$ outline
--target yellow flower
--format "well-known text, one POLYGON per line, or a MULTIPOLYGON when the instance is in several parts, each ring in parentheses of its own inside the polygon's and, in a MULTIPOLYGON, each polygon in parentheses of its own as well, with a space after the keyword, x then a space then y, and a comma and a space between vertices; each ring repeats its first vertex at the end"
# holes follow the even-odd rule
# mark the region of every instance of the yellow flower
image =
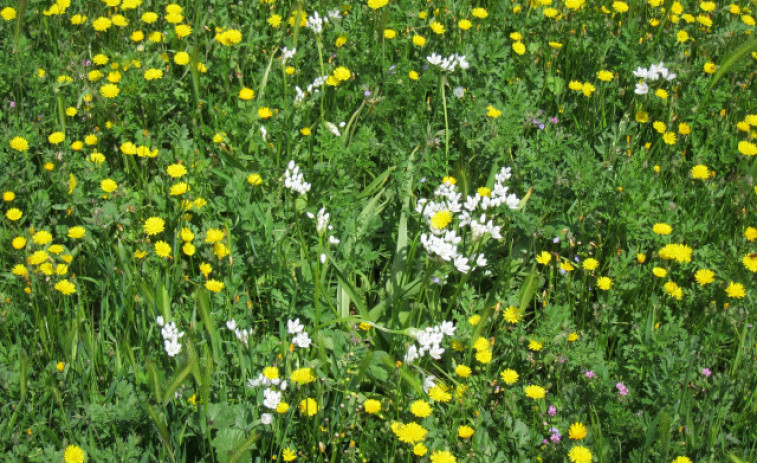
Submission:
POLYGON ((512 48, 515 53, 519 55, 521 55, 525 54, 526 50, 526 49, 525 45, 521 42, 519 41, 512 44, 512 48))
POLYGON ((191 243, 187 242, 182 247, 182 251, 185 255, 189 256, 193 256, 194 255, 196 251, 196 247, 191 243))
POLYGON ((739 152, 747 156, 753 156, 757 155, 757 146, 753 143, 746 141, 742 141, 738 143, 738 148, 739 152))
POLYGON ((164 258, 168 257, 171 253, 171 246, 164 241, 160 240, 155 243, 154 246, 155 252, 159 257, 164 258))
POLYGON ((6 7, 1 10, 0 11, 0 17, 6 21, 10 21, 16 18, 17 13, 15 9, 11 7, 6 7))
POLYGON ((381 402, 377 400, 373 399, 368 399, 363 402, 363 408, 365 412, 370 414, 374 414, 378 413, 381 409, 381 402))
POLYGON ((179 25, 175 26, 174 31, 176 35, 179 39, 181 39, 190 35, 191 35, 192 31, 192 30, 191 26, 182 24, 183 25, 179 25))
POLYGON ((441 230, 447 227, 451 223, 453 216, 448 210, 444 209, 435 213, 430 220, 431 227, 437 230, 441 230))
POLYGON ((250 185, 255 186, 262 184, 262 178, 259 174, 255 173, 254 173, 247 176, 247 181, 250 185))
POLYGON ((333 71, 333 75, 337 80, 341 81, 345 81, 351 78, 351 73, 349 69, 345 67, 341 66, 339 67, 338 67, 333 71))
POLYGON ((655 95, 662 99, 667 99, 668 97, 668 93, 666 90, 662 89, 658 89, 655 91, 655 95))
POLYGON ((623 1, 615 1, 612 3, 612 7, 616 12, 621 13, 627 12, 629 9, 629 7, 627 3, 623 1))
POLYGON ((99 91, 102 96, 106 98, 115 98, 119 94, 120 90, 117 85, 111 84, 107 84, 100 87, 99 91))
POLYGON ((205 288, 214 293, 217 293, 224 289, 225 285, 223 282, 218 281, 214 279, 211 279, 205 282, 205 288))
POLYGON ((668 244, 658 251, 660 258, 667 260, 674 260, 680 263, 687 263, 691 262, 691 256, 693 252, 693 249, 683 244, 668 244))
POLYGON ((277 14, 273 14, 267 19, 267 23, 272 27, 276 29, 280 26, 282 21, 282 17, 277 14))
POLYGON ((143 75, 144 79, 150 81, 150 80, 154 80, 161 79, 163 76, 163 71, 159 69, 152 68, 146 70, 143 75))
POLYGON ((662 235, 668 235, 672 233, 672 227, 669 225, 665 223, 655 223, 652 228, 652 230, 655 234, 662 235))
POLYGON ((606 82, 610 82, 613 78, 614 77, 612 72, 606 70, 602 70, 597 72, 597 78, 601 81, 606 82))
POLYGON ((425 46, 426 42, 426 41, 425 37, 418 35, 414 35, 412 39, 413 44, 419 47, 421 47, 425 46))
POLYGON ((472 427, 465 425, 463 425, 458 428, 458 436, 464 439, 465 439, 471 438, 475 431, 472 427))
POLYGON ((65 139, 65 135, 63 132, 57 131, 55 132, 54 132, 48 136, 48 142, 55 145, 62 143, 65 139))
POLYGON ((181 52, 177 52, 174 56, 173 61, 178 65, 183 66, 189 63, 190 59, 189 53, 182 51, 181 52))
POLYGON ((747 269, 752 272, 757 272, 757 255, 751 254, 746 254, 742 260, 742 262, 746 269, 747 269))
POLYGON ((536 352, 540 351, 543 347, 543 343, 540 342, 532 339, 529 342, 528 349, 532 351, 536 352))
POLYGON ((413 70, 411 70, 410 72, 409 70, 408 77, 412 80, 418 80, 420 76, 419 75, 417 71, 413 70))
POLYGON ((29 149, 29 145, 26 139, 22 137, 16 136, 10 140, 9 144, 11 148, 19 152, 27 151, 29 149))
POLYGON ((573 440, 580 440, 584 439, 587 435, 587 429, 585 425, 579 422, 571 424, 569 431, 569 438, 573 440))
MULTIPOLYGON (((58 291, 64 295, 70 295, 76 293, 76 286, 71 282, 67 279, 63 279, 54 284, 54 289, 58 291)), ((73 461, 84 461, 84 456, 82 451, 81 456, 81 460, 70 460, 73 461)), ((65 462, 70 462, 67 458, 65 462)), ((68 449, 65 451, 68 452, 68 449)))
POLYGON ((12 247, 17 250, 23 249, 26 245, 27 241, 25 237, 20 236, 16 236, 12 241, 12 247))
POLYGON ((744 237, 749 241, 754 241, 757 237, 757 228, 749 226, 750 227, 747 227, 744 233, 744 237))
POLYGON ((111 27, 112 23, 108 18, 102 17, 98 18, 92 22, 92 25, 95 30, 100 32, 105 31, 111 27))
POLYGON ((665 278, 667 275, 667 270, 663 268, 659 267, 655 267, 652 269, 652 273, 657 277, 661 278, 665 278))
POLYGON ((101 181, 100 186, 102 190, 106 193, 111 193, 117 189, 118 187, 117 183, 113 180, 108 178, 101 181))
POLYGON ((442 24, 437 21, 433 21, 430 25, 431 30, 435 33, 439 35, 443 35, 446 31, 446 30, 443 24, 442 24))
POLYGON ((10 208, 6 213, 6 218, 9 220, 13 221, 17 221, 23 216, 23 212, 16 208, 10 208))
POLYGON ((570 89, 577 92, 582 91, 583 87, 583 83, 582 82, 573 80, 574 81, 570 81, 568 85, 569 89, 570 89))
POLYGON ((239 92, 239 98, 245 101, 249 101, 249 100, 253 99, 255 94, 253 90, 247 87, 243 87, 239 92))
POLYGON ((518 381, 519 377, 518 373, 512 369, 506 369, 500 373, 500 378, 508 385, 514 384, 518 381))
POLYGON ((567 338, 568 341, 570 342, 574 342, 578 340, 579 338, 578 334, 574 332, 570 334, 569 334, 567 338))
POLYGON ((444 385, 440 383, 429 389, 428 394, 430 399, 436 402, 446 403, 450 401, 452 397, 447 391, 449 389, 444 385))
POLYGON ((463 378, 467 378, 471 375, 472 371, 470 367, 463 365, 458 365, 456 368, 455 373, 459 376, 463 378))
POLYGON ((570 449, 568 456, 571 463, 591 463, 593 457, 589 449, 585 447, 581 446, 575 446, 570 449))
POLYGON ((458 22, 458 26, 461 30, 465 31, 471 28, 472 24, 470 20, 466 19, 462 19, 458 22))
POLYGON ((318 411, 318 404, 314 399, 310 398, 306 398, 301 401, 298 407, 301 414, 306 415, 310 417, 314 416, 318 411))
POLYGON ((431 415, 432 409, 428 402, 421 400, 417 400, 412 403, 410 407, 411 413, 417 417, 421 418, 425 418, 431 415))
POLYGON ((290 376, 291 381, 295 382, 299 385, 307 384, 315 381, 317 379, 313 373, 311 368, 301 368, 292 372, 290 376))
POLYGON ((668 145, 673 145, 677 142, 677 138, 674 132, 666 132, 663 136, 663 141, 668 145))
POLYGON ((258 116, 262 119, 267 119, 273 116, 273 113, 270 108, 266 107, 263 107, 258 109, 258 116))
POLYGON ((475 357, 478 362, 484 364, 488 364, 492 359, 493 355, 491 351, 489 350, 483 350, 476 353, 475 357))
POLYGON ((164 231, 165 226, 165 222, 162 218, 158 217, 149 217, 144 223, 143 227, 146 234, 150 236, 156 235, 164 231))
POLYGON ((683 297, 683 292, 682 288, 674 282, 669 281, 664 284, 664 288, 667 293, 672 297, 680 301, 683 297))
POLYGON ((715 63, 711 62, 707 62, 703 65, 703 69, 705 73, 710 74, 714 74, 717 70, 717 66, 715 63))
POLYGON ((529 385, 524 387, 524 392, 527 397, 535 400, 544 398, 546 394, 546 390, 543 387, 535 385, 529 385))
POLYGON ((485 109, 487 109, 487 113, 486 114, 488 117, 497 118, 501 116, 502 112, 491 105, 490 105, 485 109))
POLYGON ((406 424, 395 422, 391 424, 391 429, 401 442, 413 444, 424 440, 428 432, 427 430, 417 423, 413 422, 406 424))
POLYGON ((428 449, 427 448, 424 444, 419 442, 414 445, 413 450, 413 454, 417 456, 423 456, 427 453, 428 449))
POLYGON ((599 277, 597 280, 597 287, 601 290, 608 291, 611 287, 613 283, 611 279, 608 277, 599 277))
POLYGON ((596 259, 592 258, 588 258, 584 260, 582 264, 582 268, 589 271, 592 271, 598 268, 599 263, 596 259))
POLYGON ((481 7, 477 7, 472 9, 471 14, 475 17, 480 19, 484 19, 488 17, 488 13, 486 9, 481 7))
POLYGON ((285 462, 289 462, 294 461, 297 457, 296 452, 290 448, 288 447, 282 451, 282 458, 285 462))
POLYGON ((697 165, 691 168, 691 172, 692 178, 696 179, 705 180, 709 178, 711 173, 708 167, 704 165, 697 165))
POLYGON ((170 188, 169 194, 172 196, 179 196, 185 194, 190 189, 188 184, 185 182, 179 182, 179 183, 172 185, 170 188))
POLYGON ((388 4, 388 0, 368 0, 367 3, 368 7, 375 11, 376 10, 385 6, 388 4))
POLYGON ((544 265, 548 265, 552 259, 552 255, 547 251, 542 251, 536 258, 537 263, 544 265))
POLYGON ((65 463, 84 463, 86 459, 86 455, 84 451, 79 447, 75 445, 69 445, 64 452, 64 459, 65 463))
POLYGON ((522 314, 519 308, 514 306, 508 306, 503 312, 503 317, 508 323, 515 324, 519 323, 522 317, 522 314))
POLYGON ((593 84, 586 82, 582 84, 582 92, 584 96, 589 97, 591 96, 596 89, 596 88, 593 84))
POLYGON ((384 32, 384 36, 385 38, 390 40, 395 38, 396 36, 396 31, 391 29, 385 29, 384 32))

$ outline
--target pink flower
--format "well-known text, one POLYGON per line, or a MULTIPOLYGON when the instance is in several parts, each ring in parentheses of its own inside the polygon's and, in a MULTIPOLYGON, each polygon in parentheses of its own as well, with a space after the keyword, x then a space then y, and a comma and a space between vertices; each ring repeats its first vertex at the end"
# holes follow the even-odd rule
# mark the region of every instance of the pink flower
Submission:
POLYGON ((585 372, 585 377, 590 379, 595 377, 597 375, 592 371, 590 370, 585 372))
POLYGON ((619 382, 617 383, 616 384, 616 388, 621 396, 625 396, 628 394, 628 390, 626 386, 623 383, 619 382))
POLYGON ((547 412, 550 416, 554 417, 556 415, 557 411, 556 407, 554 405, 550 405, 547 412))
POLYGON ((712 373, 710 369, 708 368, 703 368, 701 371, 702 374, 707 377, 710 377, 712 373))

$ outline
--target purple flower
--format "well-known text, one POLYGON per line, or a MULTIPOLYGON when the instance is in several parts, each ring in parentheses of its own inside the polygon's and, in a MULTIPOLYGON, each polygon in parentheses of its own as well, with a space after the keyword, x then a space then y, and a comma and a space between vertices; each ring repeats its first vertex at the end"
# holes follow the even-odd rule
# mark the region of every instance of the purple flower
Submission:
POLYGON ((371 93, 369 90, 365 90, 364 92, 364 96, 367 97, 368 97, 372 94, 371 93))
POLYGON ((553 238, 553 243, 555 243, 556 244, 560 242, 560 240, 559 236, 557 236, 553 238))
POLYGON ((565 363, 567 359, 565 358, 567 357, 561 356, 560 355, 559 359, 558 359, 561 364, 565 363))
POLYGON ((84 60, 83 62, 83 66, 85 67, 89 67, 91 65, 91 61, 89 60, 84 60))
POLYGON ((710 369, 708 368, 703 368, 701 371, 702 374, 706 377, 710 377, 712 373, 710 369))
POLYGON ((559 443, 561 441, 561 437, 562 437, 557 428, 550 428, 549 431, 551 433, 550 438, 551 441, 555 443, 559 443))
POLYGON ((550 416, 554 417, 557 414, 557 410, 555 406, 554 405, 550 405, 547 412, 550 416))
POLYGON ((575 257, 574 255, 574 260, 576 263, 580 263, 580 259, 578 255, 576 255, 575 257))
POLYGON ((554 117, 550 119, 550 122, 553 124, 557 124, 559 121, 557 117, 554 117))
POLYGON ((595 377, 596 375, 593 371, 589 370, 585 372, 585 377, 590 379, 595 377))
POLYGON ((16 104, 16 102, 14 101, 12 101, 9 103, 10 107, 11 108, 15 108, 16 104))
POLYGON ((619 382, 615 384, 615 386, 621 396, 625 396, 628 394, 628 390, 626 386, 623 383, 619 382))

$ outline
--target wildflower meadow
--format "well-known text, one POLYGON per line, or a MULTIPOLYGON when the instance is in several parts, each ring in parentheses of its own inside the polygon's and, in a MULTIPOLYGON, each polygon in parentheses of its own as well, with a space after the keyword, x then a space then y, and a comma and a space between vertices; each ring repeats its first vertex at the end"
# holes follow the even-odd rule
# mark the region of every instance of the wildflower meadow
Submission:
POLYGON ((0 462, 376 462, 463 463, 757 462, 757 327, 752 303, 757 299, 757 47, 754 0, 496 0, 243 0, 0 0, 0 462))

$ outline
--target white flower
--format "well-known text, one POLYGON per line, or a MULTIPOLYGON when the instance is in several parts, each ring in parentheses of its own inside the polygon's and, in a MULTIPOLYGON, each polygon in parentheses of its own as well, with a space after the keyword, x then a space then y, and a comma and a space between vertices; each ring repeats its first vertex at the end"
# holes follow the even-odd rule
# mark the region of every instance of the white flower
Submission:
POLYGON ((414 360, 418 358, 418 351, 416 346, 414 345, 410 345, 404 357, 403 361, 407 364, 411 364, 414 360))
POLYGON ((273 389, 268 388, 263 391, 264 398, 263 405, 268 408, 274 410, 277 408, 281 400, 282 394, 280 391, 273 390, 273 389))
POLYGON ((289 163, 284 175, 285 179, 285 186, 293 192, 296 192, 303 195, 310 191, 311 184, 304 181, 304 176, 300 171, 299 167, 292 159, 289 163))
POLYGON ((260 129, 261 135, 261 139, 262 137, 263 141, 267 141, 268 133, 265 127, 261 125, 260 129))
POLYGON ((465 90, 463 87, 459 86, 458 86, 453 89, 453 95, 458 98, 461 99, 463 98, 465 94, 465 90))
POLYGON ((456 328, 452 322, 450 321, 445 321, 440 325, 439 326, 439 331, 446 336, 453 336, 455 332, 456 328))
POLYGON ((645 95, 648 93, 649 89, 648 85, 644 82, 640 82, 642 83, 636 83, 634 93, 638 95, 645 95))
POLYGON ((324 207, 323 207, 318 211, 316 225, 316 230, 319 236, 321 236, 324 234, 328 227, 330 216, 326 211, 324 207))
POLYGON ((164 347, 166 352, 168 356, 173 357, 179 354, 181 350, 182 345, 178 342, 178 338, 170 338, 164 340, 164 347))
POLYGON ((329 243, 332 245, 338 245, 340 242, 340 240, 335 237, 332 235, 333 236, 329 236, 329 243))
POLYGON ((442 355, 445 351, 445 349, 440 347, 439 345, 432 345, 429 349, 429 354, 432 358, 436 360, 440 360, 442 355))
POLYGON ((439 55, 435 53, 430 54, 432 55, 427 56, 427 60, 430 64, 435 65, 439 65, 442 61, 442 56, 439 55))
POLYGON ((235 331, 237 327, 236 321, 233 319, 227 321, 226 324, 227 329, 232 330, 230 331, 235 331))
POLYGON ((488 263, 483 253, 482 252, 476 259, 476 265, 479 267, 486 267, 488 263))
POLYGON ((288 320, 287 325, 288 333, 291 334, 295 334, 299 333, 303 331, 304 327, 300 322, 299 318, 298 318, 293 321, 292 320, 288 320))
POLYGON ((341 134, 338 127, 334 124, 330 122, 326 121, 324 124, 329 132, 338 137, 342 135, 341 134))
POLYGON ((468 264, 469 259, 461 255, 458 255, 454 260, 454 264, 457 270, 462 273, 468 273, 470 269, 470 267, 468 264))
POLYGON ((322 253, 320 256, 320 261, 322 265, 326 263, 327 257, 325 253, 322 253))
POLYGON ((302 331, 295 336, 292 341, 293 344, 301 348, 307 348, 311 345, 312 341, 307 332, 302 331))
POLYGON ((647 79, 649 76, 649 71, 645 68, 643 68, 639 66, 633 73, 635 77, 643 79, 647 79))
POLYGON ((287 388, 287 382, 283 380, 282 380, 280 384, 279 383, 279 387, 281 391, 285 391, 287 388))
POLYGON ((434 388, 436 385, 435 381, 436 377, 432 375, 430 375, 424 379, 423 388, 426 393, 428 393, 430 389, 434 388))
POLYGON ((320 34, 323 29, 323 24, 324 22, 316 10, 313 15, 309 16, 306 22, 306 27, 310 28, 315 34, 320 34))
POLYGON ((269 425, 271 424, 273 420, 273 416, 269 413, 265 413, 261 414, 260 419, 261 424, 265 425, 269 425))
POLYGON ((162 316, 158 316, 156 320, 156 322, 161 328, 164 324, 164 320, 162 316))
POLYGON ((281 48, 282 57, 281 55, 282 63, 282 64, 286 62, 288 60, 294 57, 294 56, 296 52, 296 48, 294 48, 290 50, 286 47, 281 48))

